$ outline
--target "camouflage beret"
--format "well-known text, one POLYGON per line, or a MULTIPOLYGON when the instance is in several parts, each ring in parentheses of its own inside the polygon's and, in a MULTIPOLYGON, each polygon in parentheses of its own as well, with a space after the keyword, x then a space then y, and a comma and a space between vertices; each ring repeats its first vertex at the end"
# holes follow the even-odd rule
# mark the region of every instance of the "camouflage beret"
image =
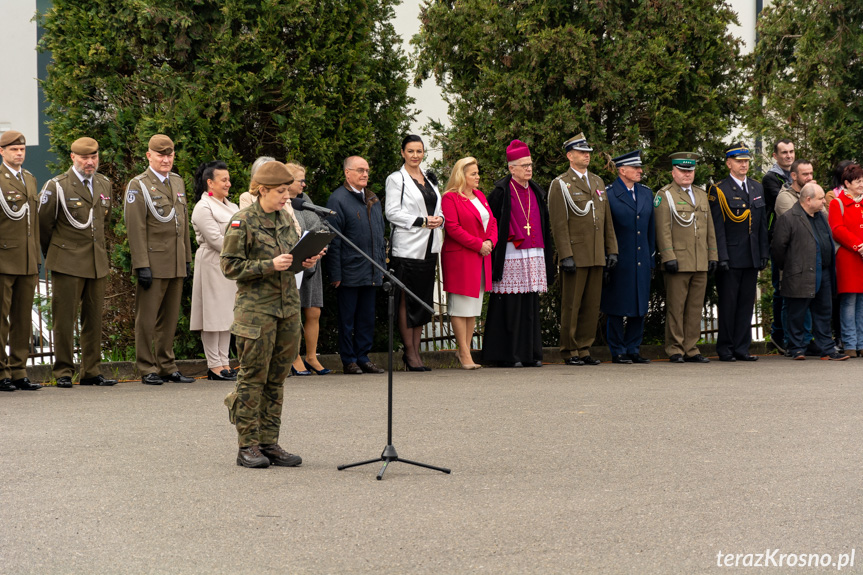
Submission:
POLYGON ((71 146, 71 152, 80 155, 91 155, 97 153, 99 148, 97 140, 87 137, 83 137, 74 141, 71 146))
POLYGON ((0 136, 0 147, 4 147, 12 145, 26 145, 26 141, 24 135, 20 132, 13 130, 8 131, 4 132, 0 136))
POLYGON ((285 164, 278 161, 271 161, 263 164, 257 169, 254 180, 260 184, 268 186, 277 186, 292 183, 295 179, 285 164))
POLYGON ((150 138, 148 145, 149 149, 159 154, 168 155, 174 152, 174 143, 168 136, 161 134, 156 134, 150 138))

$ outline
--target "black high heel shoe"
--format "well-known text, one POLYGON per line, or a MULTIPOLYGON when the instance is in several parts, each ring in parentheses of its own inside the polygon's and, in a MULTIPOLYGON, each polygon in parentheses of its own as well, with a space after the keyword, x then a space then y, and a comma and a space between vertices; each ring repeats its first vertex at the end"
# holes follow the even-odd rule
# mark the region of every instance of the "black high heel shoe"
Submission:
POLYGON ((227 381, 235 381, 237 377, 231 377, 223 375, 228 371, 223 369, 221 374, 216 373, 209 369, 208 368, 207 377, 208 380, 227 381))
POLYGON ((294 376, 311 376, 311 371, 306 370, 302 371, 300 371, 296 370, 292 365, 291 367, 291 375, 294 376))
POLYGON ((415 367, 410 365, 406 358, 406 354, 403 353, 402 358, 403 363, 405 367, 405 371, 420 372, 431 371, 426 368, 422 366, 415 367))
POLYGON ((333 372, 332 370, 324 367, 323 369, 319 370, 316 369, 312 366, 303 358, 303 363, 306 369, 307 370, 313 372, 318 375, 325 375, 333 372))

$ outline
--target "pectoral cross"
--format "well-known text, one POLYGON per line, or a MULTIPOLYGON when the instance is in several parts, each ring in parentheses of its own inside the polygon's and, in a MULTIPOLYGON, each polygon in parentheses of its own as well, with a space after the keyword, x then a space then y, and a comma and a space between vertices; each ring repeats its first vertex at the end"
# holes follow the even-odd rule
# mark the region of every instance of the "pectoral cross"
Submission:
POLYGON ((531 227, 530 222, 526 222, 528 223, 522 227, 527 231, 527 235, 530 236, 531 232, 531 227))

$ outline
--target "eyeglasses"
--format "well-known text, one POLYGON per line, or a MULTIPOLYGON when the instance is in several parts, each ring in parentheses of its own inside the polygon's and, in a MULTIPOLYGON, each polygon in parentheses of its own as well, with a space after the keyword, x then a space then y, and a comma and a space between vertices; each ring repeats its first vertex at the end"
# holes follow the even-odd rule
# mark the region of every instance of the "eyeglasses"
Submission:
POLYGON ((528 163, 524 164, 514 164, 513 167, 516 167, 524 169, 532 169, 533 165, 532 163, 528 163))
POLYGON ((362 168, 348 168, 348 170, 352 171, 356 171, 357 173, 361 175, 366 174, 370 174, 370 169, 362 168))
POLYGON ((299 183, 303 185, 307 184, 305 179, 300 179, 302 180, 298 180, 299 183))

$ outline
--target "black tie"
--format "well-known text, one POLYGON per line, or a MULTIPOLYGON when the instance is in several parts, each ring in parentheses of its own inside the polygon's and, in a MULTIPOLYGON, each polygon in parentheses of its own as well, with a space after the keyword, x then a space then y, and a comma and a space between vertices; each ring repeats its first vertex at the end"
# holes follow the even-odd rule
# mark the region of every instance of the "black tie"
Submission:
POLYGON ((748 192, 745 180, 742 183, 742 187, 743 191, 747 198, 748 198, 748 192))

